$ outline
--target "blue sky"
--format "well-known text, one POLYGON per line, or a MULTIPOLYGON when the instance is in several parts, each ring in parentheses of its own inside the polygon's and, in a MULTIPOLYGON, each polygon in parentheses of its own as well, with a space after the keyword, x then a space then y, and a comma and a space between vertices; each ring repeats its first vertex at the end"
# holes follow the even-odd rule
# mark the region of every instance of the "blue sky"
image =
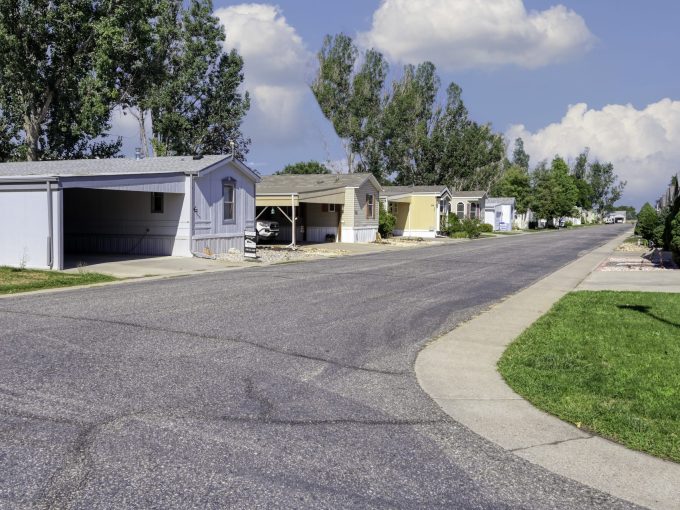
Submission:
MULTIPOLYGON (((505 134, 510 142, 521 135, 534 163, 558 153, 571 160, 587 145, 595 158, 614 162, 617 172, 629 182, 623 201, 639 206, 658 197, 671 176, 680 170, 680 96, 678 63, 680 2, 669 0, 565 0, 561 2, 542 0, 347 0, 343 1, 281 0, 275 3, 244 3, 215 0, 215 11, 227 28, 227 47, 236 47, 245 59, 246 85, 254 100, 243 130, 253 140, 248 162, 266 175, 299 160, 341 161, 341 145, 320 113, 308 88, 314 74, 315 57, 325 34, 347 33, 366 46, 377 46, 387 57, 396 75, 405 63, 432 59, 438 67, 443 89, 452 80, 462 86, 464 101, 475 121, 492 123, 495 130, 505 134)), ((134 141, 126 139, 126 153, 134 141)))

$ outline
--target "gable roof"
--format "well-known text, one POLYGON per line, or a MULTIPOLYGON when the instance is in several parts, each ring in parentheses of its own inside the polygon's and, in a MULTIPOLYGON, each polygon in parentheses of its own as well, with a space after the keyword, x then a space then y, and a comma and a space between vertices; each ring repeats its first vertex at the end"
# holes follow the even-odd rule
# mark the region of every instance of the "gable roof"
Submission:
POLYGON ((383 186, 383 195, 388 197, 412 194, 435 194, 440 195, 449 190, 445 185, 432 185, 428 186, 422 185, 424 186, 383 186))
POLYGON ((231 161, 243 172, 251 175, 255 180, 259 180, 259 174, 237 159, 232 160, 230 155, 207 155, 195 160, 192 156, 175 156, 146 158, 138 160, 129 158, 114 158, 48 161, 0 163, 0 179, 6 177, 85 177, 115 175, 162 174, 175 173, 196 174, 201 172, 208 171, 224 161, 231 161))
POLYGON ((498 205, 515 205, 515 201, 516 201, 514 197, 487 197, 485 204, 488 207, 492 207, 498 205))
POLYGON ((357 188, 363 185, 366 181, 370 181, 378 190, 382 192, 382 187, 372 174, 368 173, 353 173, 351 174, 312 174, 298 175, 292 174, 263 176, 261 181, 258 185, 257 190, 257 195, 278 194, 295 194, 329 190, 348 187, 353 188, 357 188))
POLYGON ((487 195, 486 191, 477 190, 473 191, 451 191, 452 198, 480 198, 487 195))

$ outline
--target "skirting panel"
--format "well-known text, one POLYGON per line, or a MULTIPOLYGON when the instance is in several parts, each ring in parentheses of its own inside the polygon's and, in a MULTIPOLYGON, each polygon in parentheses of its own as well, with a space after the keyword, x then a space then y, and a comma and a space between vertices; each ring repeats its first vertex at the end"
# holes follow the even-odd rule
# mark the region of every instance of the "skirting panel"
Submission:
POLYGON ((306 242, 317 242, 319 243, 326 242, 326 235, 333 235, 337 241, 337 227, 307 227, 306 232, 306 242))
POLYGON ((192 242, 193 247, 192 251, 195 253, 199 253, 211 255, 228 253, 229 249, 235 249, 241 252, 244 250, 244 240, 243 236, 235 236, 231 237, 222 237, 193 239, 192 242))
POLYGON ((162 256, 168 256, 172 254, 175 240, 174 236, 135 236, 88 234, 67 234, 64 239, 65 253, 87 253, 100 254, 98 253, 133 255, 162 256))

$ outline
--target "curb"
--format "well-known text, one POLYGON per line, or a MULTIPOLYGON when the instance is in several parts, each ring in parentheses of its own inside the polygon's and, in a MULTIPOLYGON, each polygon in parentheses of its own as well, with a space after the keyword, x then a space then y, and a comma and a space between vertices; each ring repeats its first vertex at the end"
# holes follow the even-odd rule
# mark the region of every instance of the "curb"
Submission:
POLYGON ((631 233, 627 232, 510 297, 428 345, 418 354, 415 364, 416 375, 421 388, 451 417, 477 434, 522 458, 558 474, 625 500, 654 509, 678 510, 680 498, 680 465, 629 449, 621 445, 587 433, 536 408, 509 388, 496 369, 497 362, 509 344, 535 321, 548 311, 556 301, 579 285, 631 233))

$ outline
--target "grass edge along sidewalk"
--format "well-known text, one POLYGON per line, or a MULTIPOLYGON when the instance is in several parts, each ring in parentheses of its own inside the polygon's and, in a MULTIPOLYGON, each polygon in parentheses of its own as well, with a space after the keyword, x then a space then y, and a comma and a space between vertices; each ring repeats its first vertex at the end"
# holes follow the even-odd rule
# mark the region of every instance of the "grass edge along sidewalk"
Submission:
POLYGON ((49 271, 15 268, 4 266, 0 266, 0 295, 6 295, 32 291, 56 288, 77 286, 116 281, 117 278, 107 275, 85 271, 74 273, 67 273, 55 271, 49 271))
POLYGON ((577 291, 565 296, 509 346, 498 363, 499 372, 510 387, 537 407, 585 430, 664 459, 680 462, 680 320, 680 294, 635 292, 577 291))

